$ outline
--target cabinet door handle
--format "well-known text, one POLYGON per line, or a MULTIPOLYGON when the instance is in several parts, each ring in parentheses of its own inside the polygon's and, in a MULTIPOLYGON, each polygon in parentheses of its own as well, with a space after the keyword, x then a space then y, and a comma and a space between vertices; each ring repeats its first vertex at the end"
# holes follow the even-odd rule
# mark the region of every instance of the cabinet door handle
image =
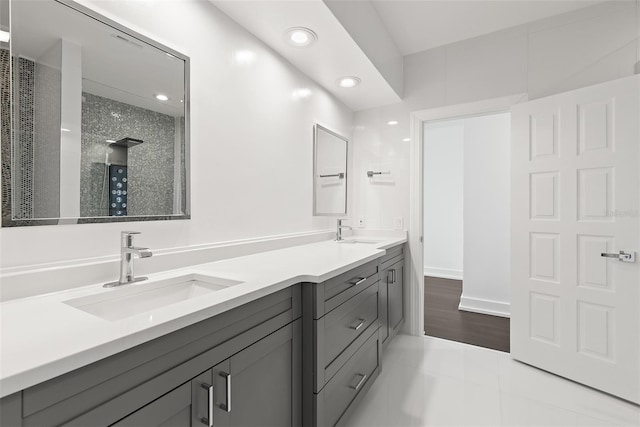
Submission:
POLYGON ((221 409, 225 410, 227 412, 231 412, 231 392, 232 394, 231 385, 231 374, 223 372, 220 372, 219 375, 224 378, 225 378, 226 388, 226 403, 222 404, 219 405, 221 409))
POLYGON ((357 331, 365 324, 366 320, 364 319, 358 319, 358 322, 360 322, 356 325, 355 326, 351 325, 350 328, 355 330, 356 331, 357 331))
POLYGON ((356 286, 362 283, 368 279, 365 277, 357 277, 352 279, 348 282, 353 286, 356 286))
POLYGON ((388 276, 387 278, 388 284, 394 284, 396 280, 396 270, 394 269, 390 269, 388 272, 388 276), (390 274, 390 279, 389 277, 390 274))
POLYGON ((213 385, 202 383, 201 387, 207 390, 208 398, 208 405, 207 412, 208 416, 206 419, 205 417, 201 418, 201 422, 209 427, 213 427, 213 421, 214 413, 213 415, 214 405, 214 389, 213 385))
POLYGON ((365 374, 357 374, 357 376, 361 376, 362 377, 358 383, 354 386, 351 386, 349 387, 355 390, 358 391, 362 385, 363 385, 367 378, 367 375, 365 374))

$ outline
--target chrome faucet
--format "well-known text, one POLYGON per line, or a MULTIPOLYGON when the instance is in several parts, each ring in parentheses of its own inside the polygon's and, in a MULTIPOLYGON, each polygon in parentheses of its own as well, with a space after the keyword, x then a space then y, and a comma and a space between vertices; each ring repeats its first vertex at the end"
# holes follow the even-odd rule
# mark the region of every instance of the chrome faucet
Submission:
POLYGON ((142 233, 133 231, 123 231, 121 234, 121 253, 120 276, 118 281, 105 284, 104 287, 109 288, 137 282, 147 280, 147 277, 134 277, 134 255, 143 258, 151 257, 153 254, 148 248, 134 247, 133 244, 133 236, 142 233))
POLYGON ((336 237, 336 241, 343 241, 342 232, 343 229, 347 229, 351 230, 353 228, 350 226, 342 225, 342 221, 344 221, 344 219, 338 219, 337 222, 337 228, 336 237))

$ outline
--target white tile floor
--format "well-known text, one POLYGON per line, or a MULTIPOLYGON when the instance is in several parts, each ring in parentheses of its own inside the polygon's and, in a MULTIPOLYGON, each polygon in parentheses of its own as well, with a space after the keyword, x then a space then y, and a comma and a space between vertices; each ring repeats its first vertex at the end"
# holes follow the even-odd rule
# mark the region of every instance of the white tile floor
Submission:
POLYGON ((382 372, 359 406, 347 422, 348 427, 473 426, 640 426, 640 407, 512 360, 510 354, 436 338, 398 335, 384 353, 382 372))

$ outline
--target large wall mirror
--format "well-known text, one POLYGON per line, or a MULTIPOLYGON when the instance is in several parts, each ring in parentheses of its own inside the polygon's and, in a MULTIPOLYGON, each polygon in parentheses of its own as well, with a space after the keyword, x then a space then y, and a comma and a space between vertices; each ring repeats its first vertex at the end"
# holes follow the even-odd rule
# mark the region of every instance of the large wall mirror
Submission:
POLYGON ((3 37, 0 46, 2 182, 2 226, 10 226, 189 218, 189 58, 71 1, 63 0, 0 0, 0 23, 3 37))
POLYGON ((347 170, 348 140, 336 133, 322 126, 316 124, 314 128, 314 201, 313 214, 317 216, 344 216, 347 212, 347 170))

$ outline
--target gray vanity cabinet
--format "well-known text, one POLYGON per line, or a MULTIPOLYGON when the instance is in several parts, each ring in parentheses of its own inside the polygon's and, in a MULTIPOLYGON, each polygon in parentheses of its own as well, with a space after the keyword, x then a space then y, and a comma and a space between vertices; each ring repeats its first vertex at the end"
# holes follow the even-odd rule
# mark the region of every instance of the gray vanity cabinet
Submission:
POLYGON ((387 250, 387 254, 380 260, 380 286, 381 290, 380 293, 382 300, 381 307, 382 315, 380 316, 381 322, 381 326, 379 334, 380 340, 384 347, 389 344, 402 327, 404 319, 404 245, 399 245, 387 250))
POLYGON ((185 427, 286 426, 332 427, 346 425, 350 414, 372 385, 381 370, 382 345, 389 343, 401 328, 404 318, 404 245, 388 249, 384 257, 374 260, 320 283, 305 283, 292 286, 44 382, 0 399, 0 424, 4 427, 102 426, 133 427, 185 427))
POLYGON ((297 426, 301 424, 300 408, 301 366, 301 293, 300 284, 282 290, 76 370, 0 399, 0 423, 2 427, 105 426, 208 426, 211 412, 216 426, 258 425, 297 426), (231 395, 227 396, 222 371, 230 374, 231 395), (224 412, 221 404, 231 401, 231 412, 224 412), (209 401, 209 393, 215 400, 212 406, 209 401), (213 385, 211 392, 204 384, 213 385))

